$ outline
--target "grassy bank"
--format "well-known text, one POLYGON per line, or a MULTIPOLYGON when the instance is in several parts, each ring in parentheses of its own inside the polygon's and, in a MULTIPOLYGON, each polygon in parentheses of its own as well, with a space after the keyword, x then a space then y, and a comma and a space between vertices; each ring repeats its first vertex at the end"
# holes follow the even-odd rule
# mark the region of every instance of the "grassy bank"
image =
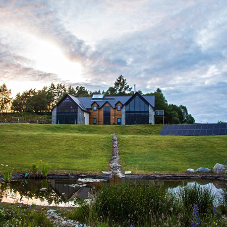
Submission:
POLYGON ((27 171, 32 165, 33 162, 39 165, 40 160, 49 165, 51 171, 67 171, 74 172, 72 171, 87 172, 98 172, 108 169, 108 164, 111 153, 111 135, 103 134, 98 135, 98 134, 83 133, 73 132, 73 128, 67 127, 55 127, 51 125, 36 125, 13 124, 9 125, 0 125, 0 135, 1 139, 0 148, 0 156, 1 164, 7 165, 16 169, 13 171, 27 171))
POLYGON ((162 125, 135 125, 131 126, 115 125, 104 126, 98 125, 55 125, 23 124, 0 124, 0 156, 1 164, 7 165, 14 168, 14 171, 27 171, 35 163, 39 165, 40 160, 49 165, 52 172, 64 171, 71 172, 88 172, 99 173, 103 170, 108 170, 110 157, 112 152, 111 143, 111 134, 115 133, 119 140, 121 159, 121 163, 124 170, 131 170, 135 173, 162 172, 184 172, 188 168, 197 168, 201 166, 211 168, 217 163, 223 163, 226 159, 227 136, 199 136, 195 137, 191 136, 159 136, 162 125))
POLYGON ((154 172, 185 172, 188 168, 192 168, 196 169, 200 167, 206 167, 212 169, 216 163, 223 163, 227 158, 227 136, 142 136, 119 136, 119 143, 121 154, 121 164, 125 170, 131 170, 135 173, 154 172))
POLYGON ((76 133, 85 134, 101 134, 110 135, 114 133, 117 135, 159 135, 162 128, 162 125, 132 125, 128 126, 122 125, 70 125, 64 125, 38 124, 0 124, 0 133, 6 133, 27 134, 31 133, 40 134, 50 134, 56 133, 64 135, 65 134, 78 134, 76 133))

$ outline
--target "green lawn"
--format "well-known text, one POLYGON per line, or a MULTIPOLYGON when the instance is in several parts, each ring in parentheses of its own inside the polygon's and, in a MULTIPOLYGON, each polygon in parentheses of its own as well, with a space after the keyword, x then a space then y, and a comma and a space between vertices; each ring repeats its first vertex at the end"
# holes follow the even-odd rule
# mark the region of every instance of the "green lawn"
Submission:
POLYGON ((0 136, 1 140, 0 145, 0 164, 6 164, 11 167, 14 167, 16 171, 27 171, 32 165, 33 162, 39 165, 40 160, 49 165, 51 171, 60 171, 65 170, 69 172, 77 171, 82 172, 99 172, 103 170, 107 170, 109 167, 108 163, 111 155, 111 135, 103 134, 90 134, 74 133, 71 129, 60 132, 59 128, 56 129, 55 127, 46 125, 18 125, 0 125, 0 136))
POLYGON ((133 171, 134 173, 163 172, 185 172, 188 168, 192 168, 196 169, 200 167, 205 167, 213 169, 214 165, 217 163, 223 164, 226 159, 227 161, 227 136, 119 136, 119 142, 121 157, 121 163, 124 169, 133 171))
POLYGON ((110 135, 114 133, 117 135, 159 135, 162 128, 162 125, 132 125, 128 126, 124 125, 61 125, 41 124, 1 124, 0 127, 0 133, 13 133, 26 134, 30 133, 41 134, 48 134, 52 133, 65 134, 73 134, 77 133, 84 134, 101 134, 110 135))
POLYGON ((112 153, 111 142, 112 137, 111 134, 115 133, 119 140, 121 160, 120 161, 124 170, 131 170, 135 173, 162 172, 185 172, 187 168, 197 168, 201 166, 211 168, 217 163, 223 163, 227 158, 227 136, 159 136, 162 125, 137 125, 129 126, 117 125, 113 126, 87 125, 48 125, 26 124, 0 124, 0 164, 6 164, 18 171, 28 171, 34 162, 39 165, 40 160, 49 165, 51 172, 86 172, 99 173, 103 170, 108 170, 109 166, 109 161, 112 153))

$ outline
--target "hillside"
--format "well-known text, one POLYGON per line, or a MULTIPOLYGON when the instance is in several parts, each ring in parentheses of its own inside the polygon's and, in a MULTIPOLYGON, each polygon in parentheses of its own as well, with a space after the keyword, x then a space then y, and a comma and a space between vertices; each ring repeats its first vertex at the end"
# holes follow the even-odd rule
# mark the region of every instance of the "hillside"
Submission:
POLYGON ((41 160, 49 165, 52 172, 87 172, 98 173, 109 168, 108 164, 112 152, 111 141, 113 132, 117 135, 119 141, 121 160, 123 170, 131 170, 135 173, 168 172, 182 172, 189 168, 197 168, 201 166, 212 168, 217 162, 222 163, 225 161, 227 154, 226 150, 227 144, 227 136, 184 136, 159 136, 162 125, 135 125, 129 126, 117 125, 113 126, 89 125, 48 125, 26 124, 0 124, 0 156, 1 164, 7 165, 15 171, 28 171, 35 162, 38 166, 41 160))

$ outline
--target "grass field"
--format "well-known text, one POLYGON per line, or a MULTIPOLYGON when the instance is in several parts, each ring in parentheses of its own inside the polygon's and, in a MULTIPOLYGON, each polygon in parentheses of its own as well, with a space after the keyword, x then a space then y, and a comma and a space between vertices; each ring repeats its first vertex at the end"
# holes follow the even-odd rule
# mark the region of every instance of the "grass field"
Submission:
POLYGON ((137 125, 129 126, 117 125, 113 126, 87 125, 48 125, 26 124, 0 124, 0 164, 6 164, 18 171, 28 171, 34 162, 39 165, 40 160, 49 165, 51 172, 57 172, 61 171, 72 172, 86 172, 99 173, 103 170, 108 170, 110 157, 112 152, 111 143, 112 138, 111 134, 115 133, 119 140, 121 163, 124 170, 131 170, 135 173, 162 172, 184 172, 188 168, 197 168, 201 166, 211 168, 218 162, 223 163, 227 158, 227 136, 198 136, 194 137, 188 136, 158 136, 163 125, 137 125))
POLYGON ((227 136, 146 136, 140 135, 142 136, 118 136, 121 155, 121 163, 124 169, 133 171, 134 173, 163 172, 185 172, 188 168, 192 168, 196 169, 200 167, 206 167, 212 169, 217 162, 223 164, 226 159, 227 161, 227 136))

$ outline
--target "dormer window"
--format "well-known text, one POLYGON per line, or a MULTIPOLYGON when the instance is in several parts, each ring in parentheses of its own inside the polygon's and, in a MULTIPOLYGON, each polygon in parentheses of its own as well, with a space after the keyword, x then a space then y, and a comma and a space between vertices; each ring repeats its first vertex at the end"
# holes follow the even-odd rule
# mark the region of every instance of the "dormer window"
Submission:
POLYGON ((121 111, 121 106, 117 106, 117 111, 121 111))
POLYGON ((97 111, 97 106, 93 106, 93 111, 97 111))

